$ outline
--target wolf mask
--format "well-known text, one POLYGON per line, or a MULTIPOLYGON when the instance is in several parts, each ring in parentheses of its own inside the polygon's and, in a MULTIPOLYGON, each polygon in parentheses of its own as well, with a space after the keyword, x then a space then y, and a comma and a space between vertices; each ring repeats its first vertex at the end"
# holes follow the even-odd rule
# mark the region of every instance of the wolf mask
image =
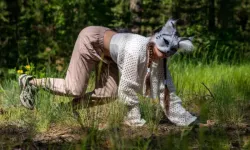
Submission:
POLYGON ((169 19, 159 32, 156 32, 153 37, 152 41, 156 44, 157 48, 162 52, 167 54, 167 56, 170 56, 176 53, 178 49, 182 49, 187 51, 191 51, 193 49, 192 38, 193 37, 179 37, 175 26, 176 24, 176 20, 170 19, 169 19))

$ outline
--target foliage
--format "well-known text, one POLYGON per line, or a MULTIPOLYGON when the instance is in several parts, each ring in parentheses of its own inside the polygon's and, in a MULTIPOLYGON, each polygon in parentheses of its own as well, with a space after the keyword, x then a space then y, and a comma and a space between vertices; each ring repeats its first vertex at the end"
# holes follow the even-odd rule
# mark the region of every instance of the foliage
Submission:
POLYGON ((129 1, 119 0, 112 1, 108 0, 86 0, 82 1, 76 0, 45 0, 41 1, 37 0, 19 0, 9 1, 5 0, 0 2, 0 28, 1 36, 0 73, 3 77, 4 68, 18 68, 23 65, 28 64, 32 62, 39 69, 46 67, 50 67, 46 71, 56 70, 61 71, 66 68, 77 36, 84 27, 91 25, 97 25, 106 26, 115 29, 121 29, 125 28, 129 29, 133 26, 132 13, 139 13, 140 21, 139 25, 140 29, 140 34, 147 35, 151 35, 154 30, 161 26, 170 17, 179 18, 179 29, 182 36, 195 36, 196 53, 187 57, 190 59, 195 59, 199 61, 205 57, 208 58, 204 61, 207 63, 214 60, 221 62, 228 62, 237 60, 240 62, 249 59, 250 48, 249 47, 250 28, 249 13, 250 4, 246 1, 235 1, 215 0, 211 1, 205 0, 200 1, 186 0, 169 1, 171 0, 155 1, 144 0, 140 5, 141 10, 137 12, 130 12, 129 1), (63 65, 54 64, 58 61, 63 59, 63 65))
MULTIPOLYGON (((49 67, 56 68, 55 62, 64 59, 69 60, 77 35, 83 28, 89 25, 97 25, 108 26, 114 28, 121 26, 125 27, 124 22, 127 22, 129 15, 124 15, 124 10, 129 12, 126 4, 119 1, 111 1, 107 0, 99 1, 85 0, 87 1, 69 0, 53 0, 49 1, 45 0, 44 1, 34 0, 36 1, 29 0, 25 1, 21 0, 16 0, 14 1, 1 1, 0 5, 1 15, 0 17, 1 21, 1 26, 0 30, 1 34, 1 58, 0 62, 1 68, 5 67, 10 68, 18 68, 22 65, 32 62, 40 69, 44 67, 49 67), (120 17, 124 20, 119 21, 120 17)), ((63 68, 68 67, 64 63, 63 68)))

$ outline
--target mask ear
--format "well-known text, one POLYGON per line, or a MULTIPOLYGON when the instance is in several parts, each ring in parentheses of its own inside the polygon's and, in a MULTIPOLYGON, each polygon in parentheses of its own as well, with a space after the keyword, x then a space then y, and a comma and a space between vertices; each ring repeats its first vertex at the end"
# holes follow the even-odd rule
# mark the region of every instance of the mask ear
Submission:
POLYGON ((192 51, 193 49, 193 45, 191 41, 192 40, 187 39, 189 40, 180 40, 179 43, 179 48, 187 51, 192 51))
POLYGON ((195 37, 188 37, 188 39, 192 42, 194 38, 195 37))
POLYGON ((177 30, 175 28, 177 20, 172 20, 174 19, 170 18, 163 27, 162 30, 163 31, 165 31, 166 33, 166 31, 171 33, 172 32, 177 30))

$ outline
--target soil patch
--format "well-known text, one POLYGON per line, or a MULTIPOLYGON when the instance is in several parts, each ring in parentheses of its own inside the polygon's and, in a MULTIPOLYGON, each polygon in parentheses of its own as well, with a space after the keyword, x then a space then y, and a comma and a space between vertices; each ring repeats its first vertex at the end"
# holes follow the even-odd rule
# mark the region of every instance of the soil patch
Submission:
MULTIPOLYGON (((26 127, 11 124, 1 125, 0 128, 0 146, 4 149, 68 149, 72 149, 85 147, 87 149, 91 149, 95 148, 102 149, 119 149, 123 148, 130 149, 137 148, 144 144, 145 144, 151 149, 163 149, 162 145, 166 145, 166 141, 171 144, 170 140, 177 139, 184 143, 186 140, 190 141, 191 149, 200 149, 201 147, 194 142, 200 138, 201 132, 207 137, 222 139, 225 138, 230 142, 230 149, 240 149, 243 147, 250 147, 250 116, 245 116, 244 123, 236 125, 217 125, 211 128, 206 128, 202 129, 190 127, 178 127, 168 122, 163 121, 156 127, 148 125, 141 127, 131 127, 124 125, 116 127, 108 127, 105 129, 100 130, 91 128, 84 128, 80 125, 72 127, 73 126, 65 126, 54 124, 52 124, 46 132, 40 133, 35 132, 31 125, 26 127)), ((178 143, 178 141, 174 141, 171 143, 178 143)), ((209 148, 204 144, 205 148, 209 148)), ((181 146, 176 149, 181 149, 181 146)), ((248 111, 250 115, 250 108, 248 111)))
MULTIPOLYGON (((167 138, 175 136, 180 137, 184 134, 191 134, 192 138, 195 138, 199 134, 199 129, 177 127, 170 124, 164 123, 153 129, 147 126, 134 128, 123 125, 118 128, 109 128, 105 130, 100 131, 96 129, 89 129, 87 128, 83 129, 79 126, 80 127, 65 127, 53 125, 45 132, 41 133, 35 133, 28 128, 24 128, 13 125, 8 125, 0 127, 0 144, 3 148, 14 149, 57 149, 66 148, 64 147, 75 149, 76 146, 81 147, 82 142, 95 141, 95 146, 102 149, 117 148, 125 148, 123 147, 118 147, 124 143, 128 143, 126 148, 134 148, 138 147, 138 143, 144 144, 148 142, 149 146, 153 149, 161 148, 161 143, 164 144, 166 143, 162 141, 167 141, 167 138)), ((226 126, 216 127, 210 128, 206 130, 205 134, 209 135, 213 134, 217 134, 218 130, 223 130, 230 139, 231 148, 241 149, 240 148, 249 143, 250 132, 250 128, 249 124, 242 124, 237 126, 226 126)), ((84 146, 93 148, 92 144, 84 146)), ((198 148, 197 146, 193 146, 194 149, 198 148)))

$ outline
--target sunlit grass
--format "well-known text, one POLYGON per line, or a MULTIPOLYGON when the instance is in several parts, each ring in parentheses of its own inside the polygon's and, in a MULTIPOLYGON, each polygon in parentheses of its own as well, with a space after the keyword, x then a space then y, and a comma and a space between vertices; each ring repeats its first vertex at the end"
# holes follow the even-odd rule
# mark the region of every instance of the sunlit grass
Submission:
MULTIPOLYGON (((233 65, 213 63, 208 65, 200 63, 189 63, 173 60, 170 64, 170 70, 177 90, 177 94, 182 98, 184 106, 189 110, 200 115, 201 120, 211 119, 216 120, 219 125, 228 124, 241 124, 246 113, 244 105, 250 101, 250 64, 237 64, 233 65)), ((16 79, 9 79, 1 82, 0 91, 0 107, 7 111, 5 114, 0 115, 0 125, 7 124, 13 124, 19 126, 30 126, 34 132, 44 132, 48 130, 53 123, 59 126, 78 127, 82 126, 94 129, 89 135, 82 140, 84 148, 84 141, 92 143, 91 145, 95 147, 98 146, 91 140, 97 140, 100 133, 95 131, 100 127, 100 124, 107 124, 109 128, 119 127, 122 123, 127 109, 120 103, 117 100, 103 105, 80 109, 78 110, 81 119, 80 123, 74 115, 70 104, 72 97, 57 96, 45 90, 40 89, 37 95, 35 110, 28 110, 21 106, 19 99, 20 90, 16 79)), ((188 143, 193 138, 188 136, 191 132, 183 128, 183 134, 179 136, 170 135, 165 138, 159 139, 167 142, 167 146, 158 145, 159 147, 166 148, 174 144, 173 149, 192 148, 193 145, 198 145, 198 148, 210 148, 208 144, 215 144, 213 148, 228 149, 229 147, 227 137, 222 140, 216 141, 225 135, 222 131, 220 135, 212 135, 208 137, 204 135, 203 131, 199 131, 198 140, 188 143)), ((163 116, 162 111, 158 103, 151 100, 140 98, 140 106, 143 118, 147 121, 146 125, 152 133, 156 131, 160 121, 163 116)), ((110 133, 110 140, 113 141, 114 147, 126 147, 125 141, 118 141, 121 143, 116 143, 119 137, 118 133, 110 133)), ((140 141, 134 142, 138 147, 146 149, 150 147, 151 140, 140 141)), ((91 91, 94 87, 94 75, 92 74, 87 91, 91 91)))
POLYGON ((191 63, 189 64, 174 63, 170 65, 170 69, 176 86, 177 92, 182 98, 184 103, 188 106, 193 106, 189 109, 196 112, 203 111, 207 114, 201 114, 205 116, 204 120, 208 117, 219 121, 222 123, 240 123, 244 114, 244 106, 250 99, 249 93, 250 89, 250 69, 249 64, 233 65, 217 64, 209 65, 205 65, 201 64, 195 65, 191 63))

